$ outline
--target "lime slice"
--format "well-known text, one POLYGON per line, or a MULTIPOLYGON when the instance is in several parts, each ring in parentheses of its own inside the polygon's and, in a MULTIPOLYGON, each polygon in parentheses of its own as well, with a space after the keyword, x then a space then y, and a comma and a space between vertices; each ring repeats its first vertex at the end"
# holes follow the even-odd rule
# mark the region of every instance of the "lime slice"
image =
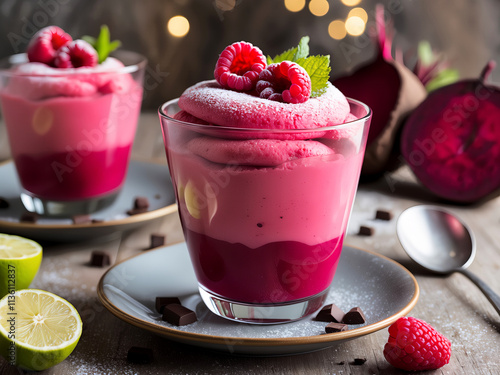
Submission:
POLYGON ((28 288, 37 273, 41 263, 42 257, 42 247, 36 242, 22 237, 0 233, 0 298, 4 296, 11 291, 28 288))
POLYGON ((26 289, 17 291, 6 296, 0 300, 0 354, 11 364, 30 370, 40 371, 51 367, 68 357, 76 346, 82 333, 82 322, 77 310, 68 302, 62 298, 49 292, 33 289, 26 289))

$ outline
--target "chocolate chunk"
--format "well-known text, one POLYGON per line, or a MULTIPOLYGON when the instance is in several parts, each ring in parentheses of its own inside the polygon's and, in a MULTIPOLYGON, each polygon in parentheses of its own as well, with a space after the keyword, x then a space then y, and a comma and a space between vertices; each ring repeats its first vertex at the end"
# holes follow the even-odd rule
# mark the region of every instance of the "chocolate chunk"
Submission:
POLYGON ((170 304, 164 307, 163 313, 162 320, 177 326, 181 326, 190 324, 196 322, 197 318, 195 312, 179 304, 170 304))
POLYGON ((92 251, 91 256, 90 265, 94 267, 104 267, 109 266, 111 262, 109 254, 106 253, 101 251, 92 251))
POLYGON ((332 322, 333 318, 331 314, 332 303, 328 305, 325 305, 318 313, 314 319, 315 321, 328 322, 332 322))
POLYGON ((72 220, 74 224, 84 224, 91 223, 92 221, 90 217, 90 215, 85 215, 85 214, 83 215, 76 215, 72 217, 72 220))
POLYGON ((38 214, 33 212, 26 212, 21 215, 20 220, 22 222, 32 223, 36 223, 38 219, 38 214))
POLYGON ((144 213, 148 211, 147 208, 133 208, 135 209, 131 209, 126 212, 130 216, 139 214, 144 213))
POLYGON ((152 233, 150 237, 150 247, 151 249, 165 245, 166 236, 161 234, 156 233, 152 233))
POLYGON ((360 307, 355 307, 350 310, 350 311, 346 313, 342 321, 342 323, 349 324, 361 324, 365 323, 366 320, 364 315, 360 307))
POLYGON ((139 364, 147 364, 153 362, 154 359, 153 352, 150 348, 138 347, 133 346, 129 349, 127 355, 127 361, 132 363, 139 364))
POLYGON ((390 221, 392 218, 393 217, 392 212, 384 210, 377 210, 376 213, 376 219, 388 221, 390 221))
POLYGON ((163 314, 163 311, 166 306, 172 304, 176 304, 181 305, 181 303, 178 297, 156 297, 156 310, 161 314, 163 314))
POLYGON ((335 322, 339 323, 343 321, 342 320, 345 314, 339 307, 333 304, 328 304, 323 307, 318 313, 314 319, 314 320, 318 321, 327 322, 335 322))
POLYGON ((0 198, 0 209, 2 209, 9 208, 10 204, 9 203, 5 198, 1 197, 0 198))
POLYGON ((141 197, 136 197, 134 201, 134 205, 133 208, 136 209, 148 209, 149 207, 149 201, 147 197, 145 197, 139 196, 141 197))
POLYGON ((363 365, 365 362, 366 364, 367 358, 355 358, 352 364, 355 365, 360 366, 358 365, 363 365))
POLYGON ((372 236, 374 233, 374 228, 366 226, 360 226, 358 234, 360 235, 367 236, 372 236))
POLYGON ((333 333, 337 332, 346 331, 347 329, 347 324, 338 323, 334 322, 332 322, 327 325, 326 324, 325 331, 327 333, 333 333))

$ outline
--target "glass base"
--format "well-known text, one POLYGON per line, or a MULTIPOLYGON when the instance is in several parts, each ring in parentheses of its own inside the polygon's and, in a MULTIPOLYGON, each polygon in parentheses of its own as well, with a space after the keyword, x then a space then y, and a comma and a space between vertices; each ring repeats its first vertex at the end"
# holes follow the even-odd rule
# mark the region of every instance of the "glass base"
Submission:
POLYGON ((214 314, 230 320, 247 323, 264 325, 269 324, 276 324, 292 322, 303 318, 313 313, 322 307, 325 301, 328 291, 328 289, 316 295, 302 299, 280 303, 260 304, 255 304, 242 302, 226 299, 211 292, 199 284, 199 292, 205 304, 214 314))
POLYGON ((77 215, 89 214, 107 207, 113 203, 118 195, 118 192, 101 197, 75 201, 56 201, 43 199, 33 196, 26 192, 21 192, 21 199, 24 206, 28 211, 36 213, 40 215, 51 216, 69 217, 77 215))

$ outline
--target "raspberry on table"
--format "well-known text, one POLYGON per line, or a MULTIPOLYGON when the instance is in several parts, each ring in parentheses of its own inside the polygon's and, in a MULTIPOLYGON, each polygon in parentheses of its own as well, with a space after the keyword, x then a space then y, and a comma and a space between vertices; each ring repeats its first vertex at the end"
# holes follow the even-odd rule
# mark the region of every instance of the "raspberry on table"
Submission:
POLYGON ((58 68, 64 68, 93 67, 98 64, 98 58, 97 51, 86 41, 78 39, 67 44, 57 51, 54 61, 54 65, 58 68))
POLYGON ((449 363, 451 352, 451 344, 449 340, 424 321, 411 317, 401 317, 389 327, 389 333, 390 337, 385 345, 383 353, 387 361, 392 365, 397 368, 409 371, 415 371, 437 369, 449 363))
POLYGON ((284 61, 280 63, 271 64, 259 74, 259 79, 256 86, 257 93, 263 98, 275 101, 289 103, 302 103, 307 101, 311 94, 311 80, 307 72, 301 66, 296 63, 288 61, 284 61))
POLYGON ((238 42, 232 44, 224 49, 220 55, 215 67, 214 76, 216 80, 222 87, 238 91, 250 91, 254 89, 260 72, 266 67, 266 60, 261 50, 249 43, 245 42, 238 42))
POLYGON ((59 27, 55 26, 48 26, 38 31, 29 42, 27 49, 27 55, 30 62, 38 62, 52 65, 57 52, 63 46, 72 41, 72 37, 59 27))

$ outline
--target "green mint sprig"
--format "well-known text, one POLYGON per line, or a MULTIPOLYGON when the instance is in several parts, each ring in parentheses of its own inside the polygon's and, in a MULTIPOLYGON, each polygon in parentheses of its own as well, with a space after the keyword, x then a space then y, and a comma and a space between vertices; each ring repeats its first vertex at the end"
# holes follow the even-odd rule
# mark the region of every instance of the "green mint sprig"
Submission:
POLYGON ((109 54, 121 46, 121 42, 118 40, 111 41, 109 29, 106 25, 102 25, 98 37, 96 38, 86 35, 81 38, 86 41, 93 46, 96 51, 97 51, 99 64, 105 61, 109 54))
POLYGON ((273 58, 267 55, 267 64, 278 63, 286 60, 295 62, 306 70, 311 80, 311 98, 317 97, 323 94, 327 89, 330 76, 331 67, 330 66, 330 55, 325 55, 309 56, 309 36, 301 37, 298 47, 292 48, 273 58))

